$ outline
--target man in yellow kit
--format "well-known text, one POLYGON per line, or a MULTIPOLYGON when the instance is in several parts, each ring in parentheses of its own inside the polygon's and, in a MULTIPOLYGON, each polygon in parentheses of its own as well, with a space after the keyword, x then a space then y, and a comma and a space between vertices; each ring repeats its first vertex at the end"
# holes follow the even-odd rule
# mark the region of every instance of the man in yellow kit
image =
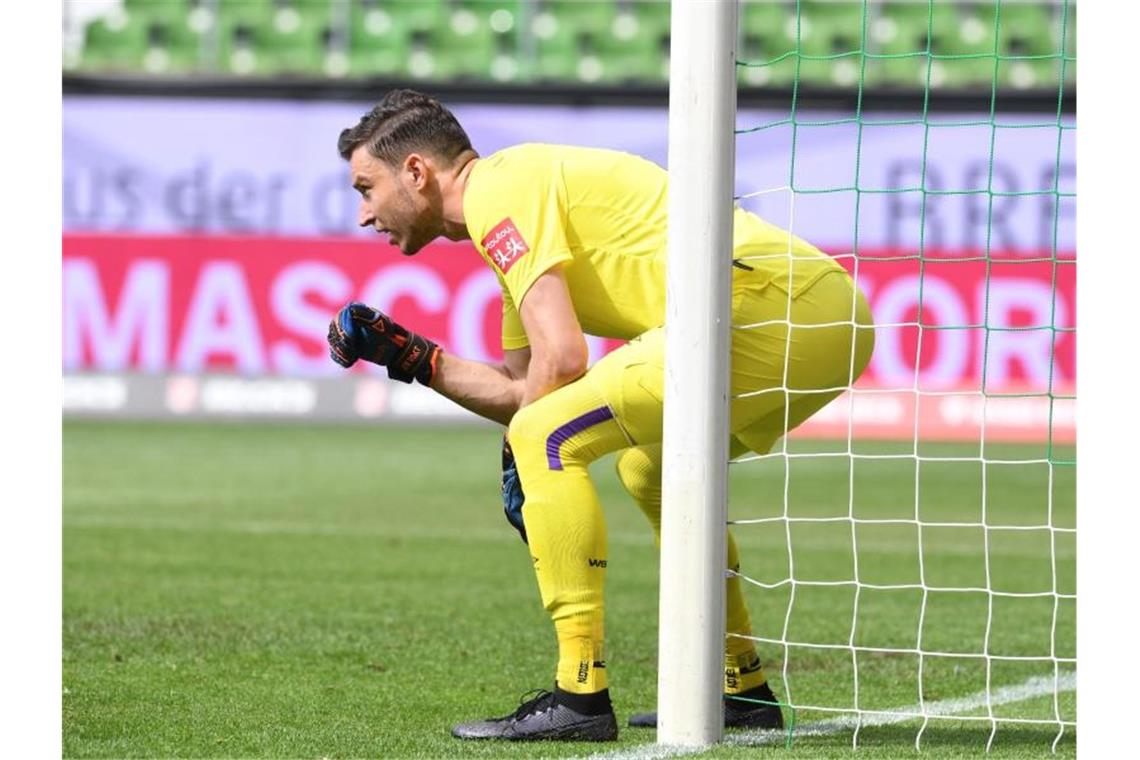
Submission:
MULTIPOLYGON (((460 738, 604 740, 617 738, 617 727, 607 687, 603 641, 603 589, 608 555, 603 512, 587 470, 588 463, 618 449, 617 468, 621 481, 659 534, 664 341, 667 172, 651 162, 617 151, 526 143, 480 158, 454 116, 434 99, 414 91, 391 91, 358 124, 342 133, 337 147, 350 166, 353 185, 362 194, 359 223, 383 232, 408 256, 435 238, 471 239, 502 285, 504 363, 498 366, 459 358, 363 304, 347 304, 329 326, 330 354, 343 367, 362 359, 385 365, 391 378, 405 382, 417 380, 475 413, 509 426, 503 455, 505 510, 530 547, 544 605, 553 619, 560 648, 555 685, 508 716, 458 725, 452 733, 460 738), (588 368, 584 333, 630 341, 588 368)), ((768 452, 778 438, 820 409, 857 378, 869 361, 873 340, 868 305, 841 265, 809 244, 737 207, 734 214, 733 322, 754 328, 733 330, 731 363, 731 453, 768 452)), ((725 713, 728 726, 780 727, 783 720, 757 656, 739 578, 731 576, 727 582, 726 694, 770 703, 727 700, 725 713)), ((728 566, 738 568, 738 550, 728 534, 728 566)), ((635 716, 630 724, 655 726, 655 715, 635 716)))

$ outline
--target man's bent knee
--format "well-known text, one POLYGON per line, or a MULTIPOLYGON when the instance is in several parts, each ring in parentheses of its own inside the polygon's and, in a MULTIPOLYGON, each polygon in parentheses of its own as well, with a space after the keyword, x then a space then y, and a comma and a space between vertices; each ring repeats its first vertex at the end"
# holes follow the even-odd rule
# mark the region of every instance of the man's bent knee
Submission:
POLYGON ((518 410, 511 419, 508 428, 508 438, 516 451, 521 448, 539 444, 543 436, 542 431, 550 427, 550 415, 543 412, 541 405, 532 404, 518 410))
POLYGON ((644 447, 634 447, 623 450, 618 456, 615 465, 619 479, 628 493, 638 502, 651 500, 655 497, 659 498, 661 485, 661 470, 659 456, 655 457, 644 447))

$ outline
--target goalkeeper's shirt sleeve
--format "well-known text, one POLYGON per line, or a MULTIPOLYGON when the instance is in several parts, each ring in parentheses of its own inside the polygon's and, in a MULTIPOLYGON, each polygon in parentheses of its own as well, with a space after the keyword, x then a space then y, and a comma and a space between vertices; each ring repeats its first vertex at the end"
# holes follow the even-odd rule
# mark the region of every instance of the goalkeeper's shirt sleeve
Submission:
POLYGON ((503 291, 503 349, 523 348, 528 344, 518 311, 531 285, 544 273, 555 266, 573 259, 573 253, 567 241, 565 192, 557 165, 548 162, 500 161, 497 154, 477 162, 469 177, 464 199, 464 213, 469 233, 481 255, 496 273, 503 291))

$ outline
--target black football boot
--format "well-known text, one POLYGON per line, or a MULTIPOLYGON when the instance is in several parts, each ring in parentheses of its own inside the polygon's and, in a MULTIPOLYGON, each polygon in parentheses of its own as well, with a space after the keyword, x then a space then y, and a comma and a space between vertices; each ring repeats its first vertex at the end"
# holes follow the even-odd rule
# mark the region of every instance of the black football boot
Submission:
POLYGON ((457 725, 452 730, 452 736, 463 739, 495 739, 521 741, 615 741, 618 734, 617 723, 607 691, 586 697, 561 691, 556 685, 554 692, 535 690, 524 695, 519 708, 509 715, 457 725), (594 709, 588 708, 587 701, 593 704, 594 709), (587 710, 583 713, 574 707, 587 710))

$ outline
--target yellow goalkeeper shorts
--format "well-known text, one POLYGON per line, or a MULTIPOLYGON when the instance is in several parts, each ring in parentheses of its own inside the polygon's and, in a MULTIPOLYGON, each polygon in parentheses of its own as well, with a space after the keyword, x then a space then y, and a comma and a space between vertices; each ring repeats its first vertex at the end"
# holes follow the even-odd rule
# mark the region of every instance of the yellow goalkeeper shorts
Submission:
MULTIPOLYGON (((730 431, 740 444, 733 447, 765 454, 779 437, 792 430, 850 386, 868 365, 874 342, 872 319, 867 301, 846 272, 830 271, 794 298, 773 283, 757 287, 742 277, 734 281, 730 389, 730 431)), ((588 381, 601 395, 628 436, 630 446, 659 442, 662 436, 664 352, 664 328, 654 328, 600 360, 587 375, 588 381)))

